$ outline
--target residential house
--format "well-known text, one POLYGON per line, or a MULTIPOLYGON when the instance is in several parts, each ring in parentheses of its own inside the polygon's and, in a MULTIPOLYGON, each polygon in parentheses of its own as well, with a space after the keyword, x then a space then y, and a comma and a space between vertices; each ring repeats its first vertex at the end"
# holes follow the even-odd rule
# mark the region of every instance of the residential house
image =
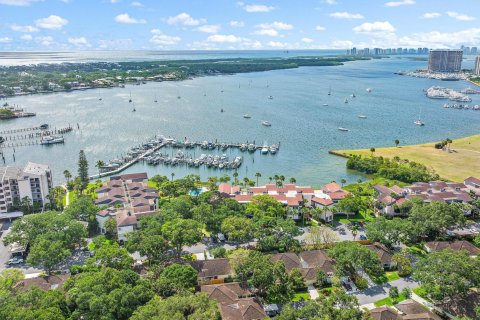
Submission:
POLYGON ((229 263, 228 259, 222 258, 223 259, 201 260, 194 261, 190 263, 193 268, 198 272, 198 277, 197 281, 199 285, 216 284, 223 283, 226 278, 233 276, 234 272, 232 268, 229 263))
POLYGON ((158 194, 156 189, 148 186, 148 177, 146 173, 137 173, 133 174, 128 174, 117 176, 112 176, 109 181, 99 188, 95 190, 97 194, 97 200, 94 202, 99 206, 109 206, 105 209, 99 211, 96 216, 101 234, 106 233, 105 226, 105 222, 112 217, 116 220, 118 237, 119 241, 125 241, 127 233, 132 231, 138 226, 138 221, 141 217, 155 214, 158 207, 158 194))
POLYGON ((413 319, 418 320, 442 320, 439 316, 433 313, 421 304, 411 299, 407 299, 395 305, 395 308, 401 312, 402 318, 400 319, 407 320, 413 319))
MULTIPOLYGON (((435 181, 430 182, 418 182, 404 188, 406 194, 406 198, 409 199, 415 197, 419 198, 426 202, 431 202, 435 201, 449 203, 471 203, 472 199, 469 193, 470 191, 469 187, 462 183, 435 181)), ((470 212, 471 211, 464 213, 469 216, 470 212)))
POLYGON ((70 274, 64 274, 60 275, 43 276, 25 279, 21 280, 14 286, 13 291, 20 292, 27 291, 33 287, 37 287, 44 291, 57 289, 62 290, 63 288, 63 284, 70 278, 70 274))
POLYGON ((369 249, 375 251, 377 254, 381 262, 384 269, 389 270, 393 269, 397 266, 396 265, 392 260, 393 254, 394 253, 382 244, 378 243, 375 243, 371 245, 366 245, 369 249))
POLYGON ((376 201, 382 204, 383 209, 382 210, 382 214, 392 216, 400 214, 396 211, 396 207, 400 206, 405 200, 405 190, 395 185, 389 188, 383 185, 375 185, 373 188, 377 194, 376 201))
POLYGON ((200 288, 202 292, 208 294, 210 299, 214 299, 218 304, 222 319, 225 320, 258 320, 267 318, 267 315, 264 310, 258 299, 251 297, 253 295, 247 287, 239 283, 222 283, 224 284, 205 285, 200 288))
POLYGON ((335 272, 334 261, 327 256, 325 251, 321 250, 312 250, 310 251, 304 251, 297 254, 292 252, 286 253, 281 253, 272 255, 270 260, 273 262, 281 261, 284 263, 286 271, 289 272, 295 268, 299 269, 303 276, 307 285, 310 285, 316 282, 317 272, 322 269, 327 276, 327 281, 330 281, 335 272))
POLYGON ((478 319, 478 315, 475 310, 480 304, 480 291, 477 289, 472 289, 464 295, 458 296, 448 299, 444 301, 435 303, 435 308, 439 310, 449 318, 458 318, 467 317, 470 319, 478 319))
POLYGON ((402 320, 402 318, 398 311, 390 307, 386 306, 381 306, 370 310, 370 313, 372 320, 402 320))
POLYGON ((458 251, 463 250, 467 251, 470 256, 473 257, 480 255, 480 249, 476 247, 471 243, 467 241, 463 240, 460 240, 451 242, 447 241, 437 241, 427 242, 425 245, 427 252, 438 251, 448 249, 450 249, 454 251, 458 251))

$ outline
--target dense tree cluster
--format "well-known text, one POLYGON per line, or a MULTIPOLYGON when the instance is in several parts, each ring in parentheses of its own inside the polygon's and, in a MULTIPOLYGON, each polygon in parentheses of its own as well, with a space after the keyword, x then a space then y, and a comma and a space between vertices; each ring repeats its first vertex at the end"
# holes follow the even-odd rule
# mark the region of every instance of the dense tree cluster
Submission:
POLYGON ((347 168, 368 174, 374 174, 384 178, 401 181, 406 183, 423 182, 438 180, 439 176, 424 165, 411 161, 403 161, 397 158, 392 160, 388 158, 378 157, 370 156, 372 157, 363 157, 359 155, 351 155, 347 162, 347 168))

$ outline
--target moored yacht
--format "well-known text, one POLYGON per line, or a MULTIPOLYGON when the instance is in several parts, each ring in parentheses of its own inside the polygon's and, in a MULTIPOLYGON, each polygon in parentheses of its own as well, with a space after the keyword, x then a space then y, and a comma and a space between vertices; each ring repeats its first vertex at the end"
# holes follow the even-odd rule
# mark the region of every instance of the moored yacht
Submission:
POLYGON ((358 115, 358 118, 365 119, 368 117, 364 115, 358 115))
POLYGON ((64 138, 60 136, 51 135, 47 135, 42 137, 40 143, 43 145, 47 144, 51 144, 64 143, 64 138))
POLYGON ((277 145, 274 144, 270 146, 269 151, 271 154, 275 154, 278 150, 278 149, 277 145))
POLYGON ((350 130, 348 129, 343 127, 339 127, 338 130, 341 131, 347 132, 350 130))
POLYGON ((252 118, 251 117, 248 113, 246 114, 245 115, 244 113, 243 118, 248 119, 252 118))
POLYGON ((261 154, 267 154, 269 152, 269 148, 267 144, 265 142, 261 150, 261 154))
POLYGON ((267 121, 263 121, 262 124, 264 126, 270 127, 271 125, 271 123, 267 121))
POLYGON ((424 126, 425 124, 419 119, 415 121, 414 124, 420 126, 424 126))

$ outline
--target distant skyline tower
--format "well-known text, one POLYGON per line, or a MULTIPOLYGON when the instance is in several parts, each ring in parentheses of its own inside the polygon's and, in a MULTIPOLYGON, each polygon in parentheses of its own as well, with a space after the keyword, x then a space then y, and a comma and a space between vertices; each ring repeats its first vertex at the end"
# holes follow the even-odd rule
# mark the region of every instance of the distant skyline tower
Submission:
POLYGON ((430 50, 429 55, 428 70, 434 72, 459 72, 461 69, 462 60, 463 56, 463 50, 430 50))
POLYGON ((474 73, 475 75, 480 76, 480 56, 478 56, 477 55, 475 64, 474 73))

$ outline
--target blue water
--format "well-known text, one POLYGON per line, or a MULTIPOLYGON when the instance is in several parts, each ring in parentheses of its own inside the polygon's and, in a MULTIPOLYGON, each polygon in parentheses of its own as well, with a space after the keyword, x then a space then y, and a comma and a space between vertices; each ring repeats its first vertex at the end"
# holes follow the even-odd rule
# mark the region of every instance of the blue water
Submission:
MULTIPOLYGON (((37 117, 20 119, 0 123, 0 131, 48 123, 54 127, 79 124, 81 129, 65 135, 65 145, 23 147, 15 149, 16 163, 23 164, 29 160, 49 164, 53 170, 55 182, 63 182, 62 171, 68 169, 75 173, 79 149, 84 149, 91 164, 90 173, 97 173, 93 163, 100 159, 106 161, 117 157, 155 134, 201 141, 243 142, 255 140, 257 144, 282 143, 278 155, 244 154, 244 165, 238 170, 240 179, 246 176, 253 180, 256 171, 262 174, 261 183, 276 174, 296 178, 298 184, 318 186, 325 183, 343 178, 352 183, 363 176, 345 170, 345 160, 328 154, 328 150, 337 149, 392 146, 397 138, 402 145, 429 142, 449 137, 453 139, 480 133, 480 111, 444 109, 443 104, 448 101, 427 99, 421 90, 436 85, 460 89, 470 85, 465 82, 446 82, 395 75, 394 71, 424 68, 426 62, 412 60, 405 57, 351 62, 339 67, 306 67, 297 69, 199 78, 181 82, 149 83, 145 85, 77 92, 17 97, 8 100, 38 114, 37 117), (420 128, 412 123, 420 116, 426 125, 420 128), (137 112, 132 113, 132 104, 127 102, 131 91, 137 112), (353 93, 357 96, 347 104, 343 100, 353 93), (273 124, 268 128, 261 125, 262 120, 267 120, 273 124), (339 126, 349 128, 349 132, 338 131, 339 126), (247 112, 253 117, 248 120, 241 116, 247 112), (368 119, 358 119, 359 114, 367 115, 368 119), (374 90, 370 93, 365 92, 368 87, 374 90), (333 94, 327 95, 330 86, 333 94), (159 102, 153 102, 156 94, 159 102)), ((141 163, 129 168, 126 172, 148 171, 149 175, 175 173, 175 178, 190 173, 200 174, 202 178, 233 172, 201 168, 150 166, 141 163)), ((6 149, 7 163, 13 163, 12 150, 6 149)), ((472 96, 475 100, 470 104, 480 104, 480 96, 472 96)), ((230 157, 235 157, 236 151, 227 151, 230 157)), ((203 152, 198 148, 195 152, 196 158, 203 152)))

